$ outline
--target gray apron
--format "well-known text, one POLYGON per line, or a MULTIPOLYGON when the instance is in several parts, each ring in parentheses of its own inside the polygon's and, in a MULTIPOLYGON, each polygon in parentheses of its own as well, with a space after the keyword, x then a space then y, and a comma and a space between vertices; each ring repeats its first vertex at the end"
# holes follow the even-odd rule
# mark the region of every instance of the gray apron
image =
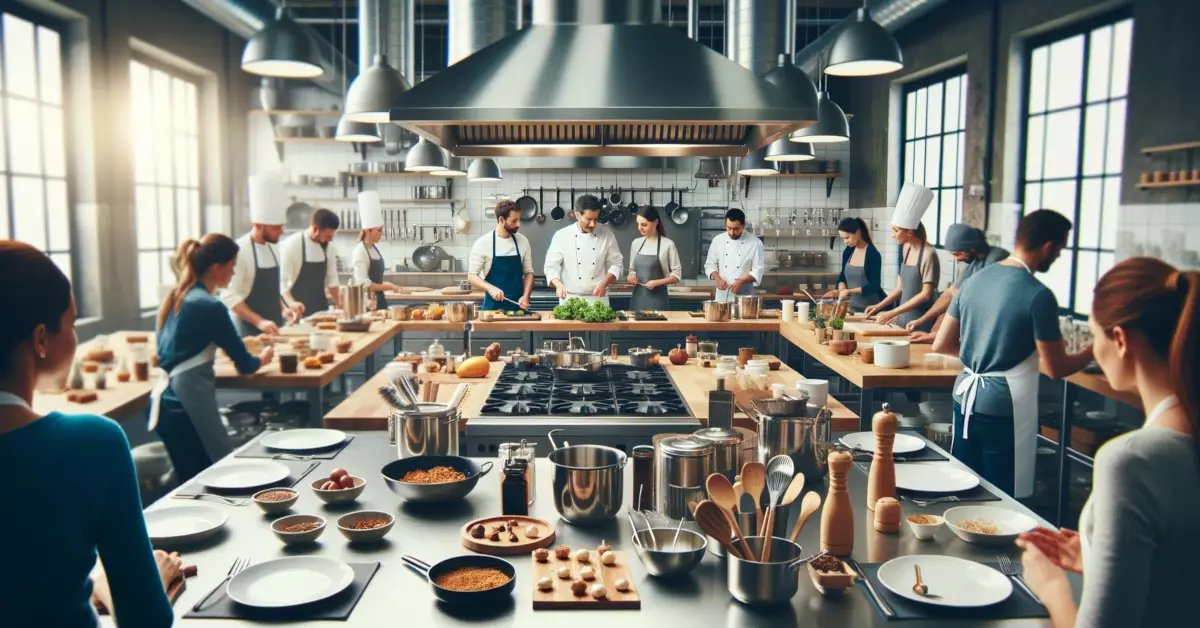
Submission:
MULTIPOLYGON (((847 288, 862 288, 867 285, 865 270, 865 266, 857 266, 847 263, 843 269, 847 288)), ((856 293, 851 295, 850 302, 851 306, 854 311, 863 311, 866 307, 877 304, 881 299, 877 291, 869 294, 863 293, 856 293)))
POLYGON ((661 247, 661 235, 656 241, 655 255, 644 255, 640 252, 644 247, 645 241, 634 256, 632 263, 637 276, 638 284, 634 287, 629 309, 636 311, 647 310, 670 310, 669 286, 663 285, 653 289, 648 289, 644 286, 646 282, 665 278, 659 255, 661 247))
MULTIPOLYGON (((384 276, 385 264, 381 253, 376 246, 373 246, 380 259, 372 259, 368 253, 369 264, 368 271, 368 277, 371 282, 375 284, 382 284, 384 281, 384 276)), ((377 311, 386 311, 388 307, 383 291, 375 291, 375 302, 377 311)))
MULTIPOLYGON (((907 258, 903 260, 900 273, 902 292, 901 303, 905 303, 920 293, 924 283, 920 272, 920 268, 924 247, 923 245, 918 253, 917 263, 913 267, 907 264, 907 258)), ((930 308, 938 297, 936 287, 929 300, 913 309, 900 315, 896 323, 903 328, 910 322, 917 320, 930 308)), ((930 321, 913 331, 931 331, 935 321, 930 321)))
MULTIPOLYGON (((280 272, 278 259, 273 250, 268 243, 268 249, 271 253, 276 265, 270 268, 264 268, 258 265, 257 248, 252 239, 250 245, 253 256, 255 268, 255 276, 250 293, 244 301, 246 306, 261 317, 274 322, 278 326, 282 326, 284 322, 282 311, 282 298, 280 294, 280 272)), ((234 315, 234 321, 240 335, 244 337, 260 334, 260 330, 240 317, 234 315)))
POLYGON ((328 308, 328 301, 326 293, 326 277, 328 261, 328 255, 324 246, 322 251, 324 259, 318 262, 308 262, 306 249, 309 238, 307 234, 302 234, 302 262, 300 272, 289 290, 294 298, 304 305, 306 315, 323 311, 328 308))
POLYGON ((148 430, 152 431, 156 428, 160 412, 161 396, 169 386, 178 399, 210 459, 216 462, 232 452, 232 447, 222 421, 216 399, 215 373, 213 367, 217 346, 210 343, 204 350, 174 367, 169 374, 161 369, 155 369, 156 380, 151 395, 148 430))

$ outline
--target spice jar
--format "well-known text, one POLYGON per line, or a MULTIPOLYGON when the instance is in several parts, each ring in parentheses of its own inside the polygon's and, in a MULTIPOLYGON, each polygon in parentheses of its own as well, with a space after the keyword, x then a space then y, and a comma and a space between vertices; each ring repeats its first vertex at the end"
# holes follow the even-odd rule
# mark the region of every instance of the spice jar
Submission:
POLYGON ((528 500, 529 488, 528 477, 529 465, 525 459, 513 458, 505 461, 505 466, 503 471, 501 492, 502 502, 502 514, 506 516, 513 515, 529 515, 528 500))
MULTIPOLYGON (((509 460, 523 460, 526 464, 527 503, 532 506, 535 496, 534 474, 536 451, 536 443, 532 444, 523 439, 518 443, 501 443, 498 447, 498 452, 502 467, 506 468, 509 460)), ((503 487, 504 479, 502 475, 501 482, 503 487)))
POLYGON ((428 357, 435 359, 445 359, 445 347, 435 338, 428 349, 428 357))
POLYGON ((874 364, 874 349, 873 344, 865 344, 860 346, 859 351, 860 358, 863 364, 874 364))
POLYGON ((685 337, 685 349, 689 359, 697 357, 698 351, 698 337, 694 335, 690 335, 685 337))
POLYGON ((655 454, 654 447, 649 445, 639 445, 634 447, 632 451, 633 465, 633 486, 635 503, 634 510, 652 510, 654 502, 654 458, 655 454))

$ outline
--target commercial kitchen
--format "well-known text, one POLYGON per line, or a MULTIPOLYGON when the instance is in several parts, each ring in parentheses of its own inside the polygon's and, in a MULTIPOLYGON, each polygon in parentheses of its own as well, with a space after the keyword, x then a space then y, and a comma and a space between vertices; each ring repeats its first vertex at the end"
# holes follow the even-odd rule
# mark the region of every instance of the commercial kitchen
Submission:
POLYGON ((0 470, 17 488, 0 510, 0 626, 344 625, 653 625, 671 621, 733 626, 1137 626, 1182 624, 1200 546, 1189 525, 1199 513, 1200 403, 1192 386, 1200 358, 1200 120, 1194 114, 1200 4, 1187 0, 15 0, 0 7, 0 296, 9 303, 0 337, 0 470))

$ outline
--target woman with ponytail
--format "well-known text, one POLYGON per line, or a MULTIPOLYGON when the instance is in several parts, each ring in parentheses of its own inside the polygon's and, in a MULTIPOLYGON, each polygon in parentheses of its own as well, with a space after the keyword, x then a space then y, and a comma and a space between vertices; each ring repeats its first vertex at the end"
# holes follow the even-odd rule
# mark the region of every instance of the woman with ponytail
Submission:
POLYGON ((861 311, 877 303, 885 297, 881 284, 882 257, 872 242, 868 226, 861 218, 845 218, 838 224, 838 233, 846 247, 843 251, 841 272, 838 279, 837 288, 826 293, 825 298, 849 299, 853 311, 861 311))
POLYGON ((676 244, 666 236, 666 230, 656 209, 649 205, 640 207, 637 213, 637 227, 641 235, 632 242, 630 257, 630 269, 628 280, 634 287, 630 307, 632 311, 669 310, 669 285, 678 283, 682 276, 682 266, 676 244))
POLYGON ((1182 625, 1192 613, 1195 578, 1187 576, 1200 560, 1200 537, 1194 533, 1200 512, 1200 396, 1196 389, 1200 375, 1200 272, 1182 272, 1155 258, 1133 258, 1115 265, 1095 286, 1090 327, 1095 339, 1094 354, 1113 389, 1138 394, 1148 414, 1143 426, 1106 442, 1096 454, 1092 492, 1081 513, 1080 532, 1039 528, 1021 536, 1017 543, 1025 550, 1023 560, 1026 582, 1045 604, 1055 628, 1154 626, 1182 625), (1082 599, 1077 609, 1064 569, 1084 574, 1082 599))
POLYGON ((152 395, 149 428, 159 435, 167 449, 181 484, 232 451, 216 405, 213 363, 218 346, 230 357, 239 373, 250 374, 271 361, 273 352, 269 345, 257 358, 248 352, 225 307, 214 294, 231 283, 240 245, 225 235, 214 233, 197 240, 189 239, 178 247, 175 263, 180 270, 177 283, 162 304, 157 317, 158 381, 152 395))

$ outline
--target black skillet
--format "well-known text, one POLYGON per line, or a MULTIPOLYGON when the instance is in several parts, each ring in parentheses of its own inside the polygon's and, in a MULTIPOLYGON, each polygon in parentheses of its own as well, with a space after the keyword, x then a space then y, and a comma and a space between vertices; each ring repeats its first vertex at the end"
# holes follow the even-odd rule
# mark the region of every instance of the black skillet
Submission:
POLYGON ((675 191, 673 188, 671 191, 671 199, 668 204, 664 207, 665 213, 669 216, 673 214, 681 206, 675 202, 675 191))
POLYGON ((600 190, 600 195, 601 207, 598 219, 599 224, 608 224, 611 217, 612 209, 607 196, 603 192, 602 187, 600 190))
POLYGON ((610 217, 610 222, 613 227, 622 227, 626 222, 629 215, 619 207, 615 207, 611 212, 610 217))
POLYGON ((513 593, 516 576, 514 565, 505 560, 491 556, 470 554, 452 557, 430 565, 412 556, 402 556, 401 560, 417 573, 426 578, 437 598, 443 602, 454 605, 495 605, 501 603, 513 593), (509 577, 509 581, 498 587, 482 591, 458 591, 442 587, 436 584, 437 577, 460 568, 495 568, 509 577))
POLYGON ((532 196, 527 194, 517 199, 515 203, 521 211, 521 217, 522 221, 526 221, 534 219, 538 211, 538 203, 532 196))
POLYGON ((562 220, 565 215, 565 211, 560 202, 560 191, 557 187, 555 190, 555 206, 552 210, 550 215, 551 219, 557 222, 562 220))
POLYGON ((635 199, 636 191, 631 189, 630 194, 630 202, 627 207, 631 216, 636 215, 639 207, 635 199))

